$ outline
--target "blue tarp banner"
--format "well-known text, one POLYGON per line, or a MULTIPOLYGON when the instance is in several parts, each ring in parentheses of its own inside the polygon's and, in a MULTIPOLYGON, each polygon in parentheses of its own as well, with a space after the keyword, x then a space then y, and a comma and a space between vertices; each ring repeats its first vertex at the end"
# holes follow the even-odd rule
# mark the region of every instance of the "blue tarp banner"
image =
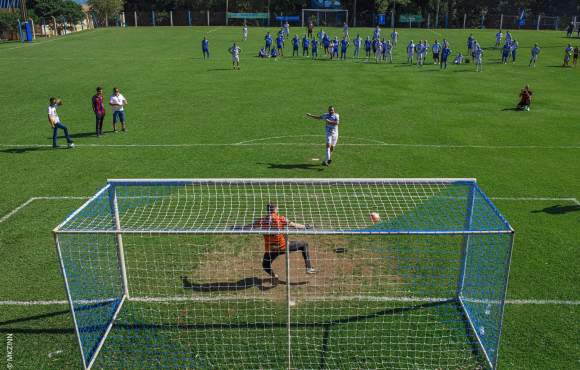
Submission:
POLYGON ((276 19, 278 21, 299 22, 300 22, 300 16, 296 15, 297 16, 276 16, 275 20, 276 19))
POLYGON ((342 7, 341 0, 311 0, 311 6, 312 8, 325 9, 341 9, 342 7))

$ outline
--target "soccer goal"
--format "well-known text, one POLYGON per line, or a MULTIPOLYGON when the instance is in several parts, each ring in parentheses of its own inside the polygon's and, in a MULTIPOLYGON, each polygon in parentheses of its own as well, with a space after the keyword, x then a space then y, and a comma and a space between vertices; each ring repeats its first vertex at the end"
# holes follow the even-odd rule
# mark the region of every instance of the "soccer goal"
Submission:
POLYGON ((497 365, 514 230, 473 179, 135 179, 111 181, 53 231, 84 368, 213 368, 218 369, 303 368, 474 369, 485 366, 495 369, 497 365))
POLYGON ((304 27, 311 22, 316 26, 337 27, 342 27, 344 23, 348 23, 348 10, 342 9, 302 9, 302 27, 304 27))

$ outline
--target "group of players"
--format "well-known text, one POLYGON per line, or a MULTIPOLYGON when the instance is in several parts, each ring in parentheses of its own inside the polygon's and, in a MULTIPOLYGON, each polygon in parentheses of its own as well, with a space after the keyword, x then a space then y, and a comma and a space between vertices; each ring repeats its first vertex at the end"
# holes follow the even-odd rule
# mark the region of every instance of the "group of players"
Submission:
MULTIPOLYGON (((351 43, 349 32, 349 26, 345 23, 343 27, 343 38, 331 37, 321 28, 315 38, 313 24, 309 23, 307 28, 308 32, 301 38, 297 35, 290 39, 292 47, 292 56, 299 56, 301 51, 302 56, 317 59, 320 53, 331 59, 345 60, 351 43)), ((361 58, 361 51, 364 50, 364 58, 369 61, 373 58, 377 63, 384 62, 393 63, 393 50, 398 45, 399 32, 394 28, 386 41, 382 34, 380 27, 376 25, 372 37, 368 36, 363 40, 359 34, 351 41, 354 51, 352 56, 356 59, 361 58)), ((439 64, 441 69, 447 69, 447 63, 452 53, 449 42, 444 38, 441 43, 437 39, 431 46, 426 39, 415 43, 411 40, 406 47, 407 63, 423 66, 426 62, 428 51, 432 50, 433 64, 439 64)), ((290 25, 286 22, 278 32, 275 38, 268 31, 264 38, 265 45, 258 52, 257 56, 261 58, 277 58, 284 55, 285 44, 290 37, 290 25)), ((467 43, 467 54, 457 53, 453 60, 453 64, 462 64, 472 60, 475 65, 476 71, 483 71, 483 64, 484 50, 472 34, 468 36, 467 43)), ((515 64, 519 43, 508 30, 505 35, 505 41, 502 46, 504 35, 500 29, 496 35, 495 47, 500 49, 501 57, 501 63, 507 64, 510 59, 515 64)), ((570 43, 565 49, 563 66, 569 66, 571 61, 575 67, 578 57, 578 47, 573 48, 570 43)), ((235 42, 228 50, 231 55, 234 69, 239 69, 240 47, 235 42)), ((541 50, 537 42, 531 49, 529 67, 535 67, 541 50)), ((204 58, 209 58, 209 42, 205 36, 202 42, 202 50, 204 58)), ((244 24, 243 31, 243 41, 248 39, 248 27, 244 24)))

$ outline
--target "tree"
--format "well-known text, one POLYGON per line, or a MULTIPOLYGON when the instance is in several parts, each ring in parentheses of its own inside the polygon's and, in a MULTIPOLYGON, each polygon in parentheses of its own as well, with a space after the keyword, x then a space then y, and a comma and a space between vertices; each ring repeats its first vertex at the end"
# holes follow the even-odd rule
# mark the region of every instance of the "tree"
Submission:
POLYGON ((13 32, 17 30, 17 25, 18 19, 19 17, 17 13, 9 12, 0 12, 0 35, 5 32, 13 32))
POLYGON ((33 11, 38 16, 47 18, 54 17, 58 19, 65 17, 68 21, 72 21, 73 23, 77 23, 83 19, 85 15, 80 5, 71 0, 36 0, 34 6, 33 11))
POLYGON ((118 15, 123 11, 124 5, 124 0, 89 0, 87 3, 93 12, 94 11, 98 17, 105 20, 105 25, 108 26, 108 19, 114 17, 118 15))

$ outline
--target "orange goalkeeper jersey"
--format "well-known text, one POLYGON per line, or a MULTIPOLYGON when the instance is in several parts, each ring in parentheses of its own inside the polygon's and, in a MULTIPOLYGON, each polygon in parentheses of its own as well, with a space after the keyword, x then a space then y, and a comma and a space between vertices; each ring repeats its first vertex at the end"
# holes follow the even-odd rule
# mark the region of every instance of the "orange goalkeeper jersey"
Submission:
MULTIPOLYGON (((285 217, 277 214, 273 213, 268 216, 264 217, 260 219, 255 222, 255 226, 262 229, 271 230, 283 230, 287 225, 287 221, 285 217)), ((277 234, 264 234, 264 243, 265 251, 268 252, 274 249, 285 250, 286 246, 286 239, 284 234, 279 233, 277 234)))

